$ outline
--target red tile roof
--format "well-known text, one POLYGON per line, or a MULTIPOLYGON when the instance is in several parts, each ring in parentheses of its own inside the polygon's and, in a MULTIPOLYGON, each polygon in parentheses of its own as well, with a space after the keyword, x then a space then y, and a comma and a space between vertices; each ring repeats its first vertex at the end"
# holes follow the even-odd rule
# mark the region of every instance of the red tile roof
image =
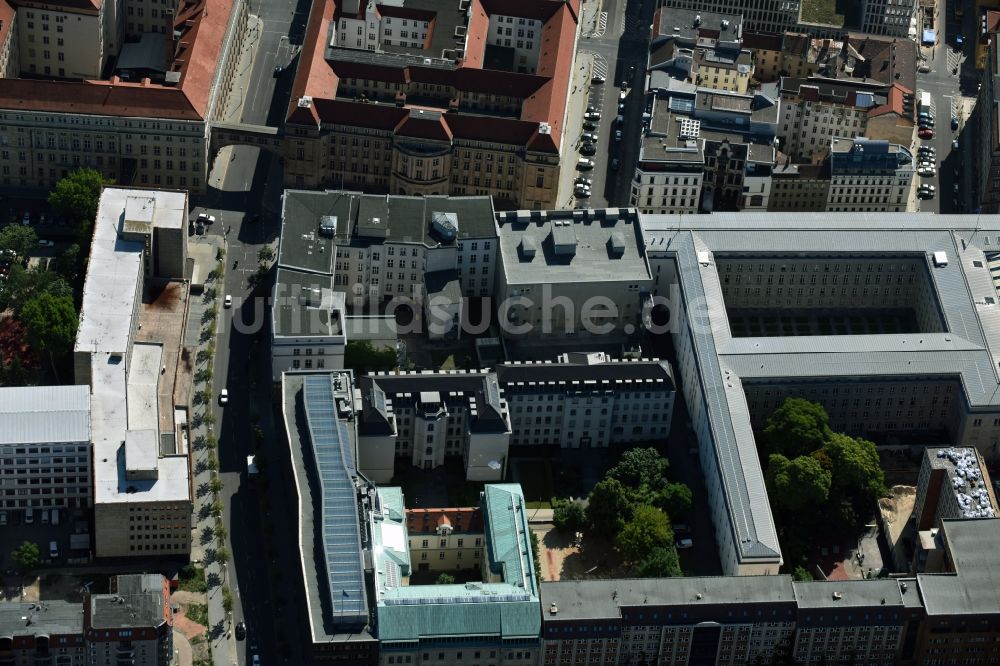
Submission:
POLYGON ((480 508, 463 508, 406 509, 407 529, 410 534, 435 534, 439 525, 450 525, 454 533, 483 533, 483 518, 480 508))
POLYGON ((15 9, 5 0, 0 0, 0 45, 3 45, 8 37, 15 15, 15 9))
POLYGON ((31 4, 31 8, 42 9, 55 9, 78 10, 83 10, 88 13, 93 12, 99 12, 102 4, 102 0, 37 0, 31 4))
POLYGON ((902 117, 904 116, 904 96, 914 94, 909 89, 899 84, 894 84, 887 90, 887 103, 876 107, 871 108, 868 112, 868 117, 876 117, 892 113, 902 117))
POLYGON ((304 124, 323 122, 385 128, 395 127, 400 121, 400 112, 383 110, 389 105, 371 105, 361 112, 354 102, 335 99, 340 78, 366 79, 398 83, 416 82, 453 87, 460 91, 475 93, 497 93, 524 100, 519 120, 460 113, 446 113, 440 128, 450 131, 453 136, 522 144, 533 150, 558 153, 571 75, 579 0, 471 0, 464 64, 455 70, 421 66, 395 67, 342 60, 329 62, 325 61, 325 40, 330 22, 337 14, 337 0, 315 0, 311 10, 286 122, 304 124), (538 67, 534 75, 482 69, 490 12, 543 20, 538 67), (313 98, 311 108, 300 108, 297 103, 304 95, 313 98), (541 131, 542 123, 548 124, 549 132, 541 131))
POLYGON ((171 70, 181 73, 178 85, 163 85, 146 82, 129 83, 116 80, 108 81, 93 80, 80 82, 14 79, 0 79, 0 108, 101 115, 196 120, 205 119, 216 65, 220 59, 222 45, 232 6, 232 0, 183 0, 174 28, 183 32, 173 55, 171 70))
POLYGON ((452 134, 444 120, 443 114, 438 113, 430 114, 424 114, 418 110, 411 110, 409 114, 396 126, 395 131, 397 135, 409 137, 450 142, 452 138, 452 134))

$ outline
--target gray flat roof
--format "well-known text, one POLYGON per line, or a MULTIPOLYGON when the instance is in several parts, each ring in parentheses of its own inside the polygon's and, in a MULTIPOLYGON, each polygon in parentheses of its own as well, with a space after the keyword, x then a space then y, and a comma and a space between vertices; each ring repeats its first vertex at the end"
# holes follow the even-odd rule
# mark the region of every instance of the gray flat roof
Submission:
POLYGON ((334 291, 333 276, 313 273, 281 267, 277 271, 272 311, 273 335, 280 337, 308 337, 313 336, 326 337, 343 335, 343 314, 345 307, 344 292, 334 291))
POLYGON ((496 237, 496 225, 491 197, 482 196, 472 197, 369 195, 356 192, 330 190, 321 192, 297 190, 285 190, 281 242, 278 260, 279 265, 319 273, 332 273, 336 245, 355 245, 366 246, 374 242, 420 243, 430 248, 453 243, 432 231, 431 219, 435 212, 451 213, 458 219, 456 239, 496 237), (320 217, 336 216, 336 231, 333 237, 319 235, 320 217))
POLYGON ((744 380, 928 376, 959 378, 971 410, 994 413, 1000 410, 1000 377, 997 372, 1000 347, 1000 314, 997 310, 997 294, 983 248, 1000 247, 1000 216, 964 216, 911 213, 886 214, 776 213, 716 213, 710 216, 641 215, 647 252, 662 253, 677 259, 682 298, 689 312, 698 312, 701 326, 689 326, 699 366, 698 378, 707 404, 707 416, 729 511, 729 521, 743 558, 774 557, 780 552, 752 429, 743 384, 744 380), (783 254, 799 258, 813 256, 819 261, 857 257, 917 257, 926 262, 945 324, 946 333, 778 338, 732 338, 714 256, 763 257, 783 254), (934 265, 934 252, 946 253, 947 265, 934 265))
POLYGON ((946 544, 958 574, 922 574, 917 576, 927 614, 931 616, 964 615, 1000 615, 1000 562, 996 555, 997 544, 1000 544, 1000 519, 980 519, 976 520, 943 520, 943 527, 946 544))
POLYGON ((90 442, 90 402, 89 387, 82 385, 61 386, 25 387, 0 387, 0 444, 29 444, 77 442, 90 442))
POLYGON ((506 363, 498 364, 495 369, 500 383, 506 390, 514 389, 515 385, 523 383, 530 390, 531 386, 536 386, 538 390, 565 390, 565 384, 578 384, 581 390, 612 384, 626 383, 635 386, 644 385, 662 390, 671 390, 675 387, 673 375, 669 362, 652 359, 634 361, 628 360, 620 361, 610 360, 592 364, 551 362, 506 363))
POLYGON ((840 580, 793 582, 792 585, 797 603, 800 610, 829 608, 900 607, 904 605, 898 581, 890 579, 874 579, 872 580, 840 580))
POLYGON ((543 621, 606 619, 620 617, 622 606, 688 607, 692 605, 779 604, 794 604, 795 600, 790 575, 768 576, 694 577, 543 582, 540 586, 543 615, 543 621), (558 613, 550 613, 553 603, 558 613))
POLYGON ((558 283, 603 282, 638 282, 650 280, 651 276, 642 249, 642 234, 635 215, 622 215, 610 220, 587 216, 574 219, 572 215, 561 217, 559 221, 568 223, 576 238, 575 251, 571 254, 557 253, 552 241, 556 222, 552 219, 529 219, 529 215, 499 214, 500 228, 500 246, 508 285, 558 283), (537 248, 533 255, 522 251, 522 243, 526 239, 537 248), (612 251, 612 236, 625 243, 622 252, 612 251))
POLYGON ((45 635, 50 636, 64 636, 77 635, 82 636, 84 615, 82 605, 60 600, 39 602, 0 602, 0 635, 17 637, 45 635))
POLYGON ((162 575, 155 574, 118 575, 115 592, 108 594, 93 595, 90 600, 91 604, 91 625, 96 629, 109 628, 156 627, 166 622, 170 611, 168 604, 169 590, 162 575))

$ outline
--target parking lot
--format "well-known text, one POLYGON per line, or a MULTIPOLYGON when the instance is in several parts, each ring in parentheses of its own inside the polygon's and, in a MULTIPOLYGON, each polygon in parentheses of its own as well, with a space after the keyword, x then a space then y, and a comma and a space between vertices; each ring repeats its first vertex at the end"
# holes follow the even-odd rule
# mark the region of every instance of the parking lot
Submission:
MULTIPOLYGON (((7 524, 0 526, 0 541, 8 547, 0 549, 0 570, 9 571, 15 568, 10 552, 25 541, 34 542, 39 548, 42 565, 64 565, 83 558, 85 562, 89 551, 89 538, 87 542, 87 548, 75 551, 71 549, 71 534, 86 534, 88 530, 88 520, 82 516, 75 516, 71 510, 59 509, 59 525, 53 525, 48 518, 43 523, 42 514, 43 509, 37 508, 33 510, 33 523, 26 523, 24 509, 6 509, 7 524), (56 558, 50 557, 50 544, 56 542, 59 552, 56 558)), ((48 513, 54 509, 45 509, 48 513)))

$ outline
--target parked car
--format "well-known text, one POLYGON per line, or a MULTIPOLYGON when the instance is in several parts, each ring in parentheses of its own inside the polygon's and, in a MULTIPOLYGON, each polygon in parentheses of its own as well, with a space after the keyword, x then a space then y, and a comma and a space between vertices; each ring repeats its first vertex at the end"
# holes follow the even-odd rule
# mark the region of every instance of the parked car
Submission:
POLYGON ((582 171, 585 170, 590 170, 594 168, 594 160, 587 158, 580 158, 577 163, 577 169, 582 171))
POLYGON ((212 215, 202 213, 197 218, 198 222, 208 225, 213 224, 217 219, 212 215))
POLYGON ((276 78, 280 77, 283 72, 283 67, 280 65, 276 65, 273 71, 273 76, 276 78))
POLYGON ((918 67, 917 71, 921 73, 929 73, 931 70, 930 66, 925 63, 921 63, 918 67))
POLYGON ((951 129, 953 130, 957 130, 959 126, 959 120, 956 116, 952 116, 951 119, 951 129))
POLYGON ((919 138, 924 139, 930 139, 934 137, 934 133, 933 129, 929 128, 920 128, 918 133, 919 138))
POLYGON ((693 540, 690 538, 683 538, 676 541, 676 545, 677 549, 689 549, 693 547, 693 540))
POLYGON ((244 622, 241 621, 236 624, 235 629, 235 635, 237 640, 244 640, 246 637, 246 627, 244 622))
POLYGON ((579 152, 583 155, 588 156, 592 156, 596 154, 596 146, 591 143, 584 143, 580 148, 579 152))
POLYGON ((598 134, 591 132, 586 132, 581 135, 581 141, 588 143, 596 143, 598 139, 598 134))
POLYGON ((584 118, 586 120, 592 121, 596 121, 600 120, 601 116, 600 112, 593 111, 585 113, 584 118))
POLYGON ((8 523, 8 515, 6 510, 0 510, 0 526, 6 526, 8 523))
POLYGON ((231 308, 233 300, 231 295, 227 294, 224 299, 224 307, 227 308, 231 308))
POLYGON ((49 555, 50 559, 59 559, 59 549, 57 541, 50 541, 49 548, 49 555))
POLYGON ((220 391, 219 400, 220 405, 224 405, 228 403, 229 398, 228 389, 224 388, 220 391))
POLYGON ((22 217, 22 224, 27 226, 31 224, 31 216, 30 212, 25 212, 22 217))
POLYGON ((597 124, 592 121, 584 121, 581 128, 585 131, 592 131, 597 129, 597 124))
POLYGON ((55 244, 52 240, 40 239, 37 243, 39 248, 51 248, 55 246, 55 244))
POLYGON ((623 135, 621 130, 616 130, 614 135, 615 139, 616 142, 620 142, 622 139, 623 135))
POLYGON ((605 83, 606 79, 604 76, 598 75, 594 75, 592 78, 592 83, 595 84, 601 84, 605 83))
POLYGON ((586 185, 590 186, 592 183, 592 179, 581 176, 574 179, 574 183, 577 185, 586 185))
POLYGON ((620 167, 620 160, 617 158, 613 158, 611 162, 611 169, 617 171, 620 167))
POLYGON ((577 198, 588 198, 591 196, 592 192, 590 188, 576 188, 574 192, 577 198))
POLYGON ((958 139, 956 139, 952 141, 952 149, 954 150, 958 150, 959 148, 959 143, 958 139))

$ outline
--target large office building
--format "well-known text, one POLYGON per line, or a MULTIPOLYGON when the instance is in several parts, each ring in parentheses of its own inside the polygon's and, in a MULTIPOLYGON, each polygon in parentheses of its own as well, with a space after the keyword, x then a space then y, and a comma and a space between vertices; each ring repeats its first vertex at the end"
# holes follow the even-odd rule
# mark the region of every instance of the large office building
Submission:
POLYGON ((0 507, 7 510, 44 509, 89 509, 92 500, 91 477, 91 409, 89 392, 85 386, 53 386, 49 387, 0 387, 0 492, 0 507))
POLYGON ((376 3, 354 0, 318 0, 312 5, 286 120, 285 183, 293 187, 346 187, 372 192, 413 195, 491 195, 501 207, 533 209, 555 206, 558 189, 561 158, 573 139, 566 116, 578 33, 579 1, 542 0, 526 4, 511 0, 427 1, 376 3))
POLYGON ((973 163, 975 208, 984 213, 994 214, 1000 212, 1000 49, 996 32, 992 33, 985 49, 986 55, 980 80, 979 90, 973 113, 965 126, 967 134, 971 133, 975 140, 969 141, 966 151, 973 163))
POLYGON ((500 363, 493 370, 384 373, 371 374, 357 379, 363 409, 358 422, 359 449, 358 470, 377 484, 390 481, 398 465, 430 470, 444 465, 448 459, 461 459, 468 480, 502 480, 506 473, 509 446, 556 447, 563 449, 601 449, 665 438, 670 430, 676 386, 669 363, 657 360, 614 360, 601 353, 563 355, 556 362, 500 363))
POLYGON ((93 452, 93 487, 95 554, 101 557, 186 556, 190 552, 192 496, 185 417, 175 411, 172 389, 161 390, 160 383, 173 381, 179 359, 176 341, 172 347, 166 336, 179 334, 182 312, 158 341, 149 330, 139 335, 148 285, 181 280, 184 274, 171 272, 184 266, 175 255, 184 251, 188 204, 186 192, 106 188, 102 191, 94 229, 74 353, 75 383, 89 387, 93 452))
POLYGON ((855 138, 851 140, 833 140, 830 151, 830 186, 827 210, 834 212, 903 212, 907 210, 912 182, 915 175, 916 160, 914 154, 906 147, 881 140, 855 138))
POLYGON ((236 71, 238 56, 247 36, 248 3, 243 0, 187 0, 171 6, 147 0, 127 0, 123 2, 49 0, 45 2, 0 5, 0 75, 0 187, 49 191, 62 176, 77 168, 90 166, 122 186, 179 187, 195 193, 205 193, 211 158, 210 125, 223 117, 236 71))
POLYGON ((928 447, 923 456, 917 482, 917 492, 914 507, 915 528, 919 531, 939 527, 941 520, 958 519, 997 518, 997 502, 990 485, 990 478, 982 457, 976 449, 969 447, 928 447))
POLYGON ((400 488, 372 486, 358 469, 357 415, 345 409, 352 399, 352 376, 347 371, 322 374, 284 373, 282 384, 282 404, 299 509, 297 515, 312 664, 350 660, 359 664, 411 664, 435 661, 487 666, 536 664, 541 617, 525 503, 519 485, 485 484, 478 504, 458 517, 454 510, 408 515, 400 488), (459 560, 481 573, 473 581, 457 584, 419 584, 417 574, 433 571, 428 555, 436 552, 439 563, 449 561, 447 540, 454 539, 456 570, 459 560), (411 536, 421 544, 411 553, 411 536))

